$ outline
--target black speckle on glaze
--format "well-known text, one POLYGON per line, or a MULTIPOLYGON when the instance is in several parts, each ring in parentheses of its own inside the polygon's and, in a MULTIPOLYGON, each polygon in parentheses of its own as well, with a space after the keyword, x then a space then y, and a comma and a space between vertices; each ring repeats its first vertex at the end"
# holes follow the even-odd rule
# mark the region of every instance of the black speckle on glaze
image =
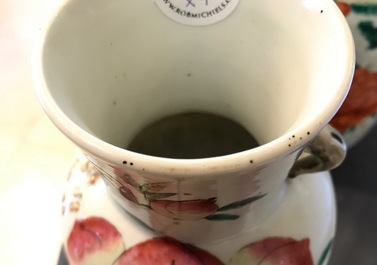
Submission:
MULTIPOLYGON (((129 163, 126 161, 121 162, 125 165, 126 165, 129 163)), ((129 164, 129 165, 133 166, 135 164, 132 162, 130 163, 129 164)), ((143 168, 143 170, 144 170, 144 169, 143 168)))

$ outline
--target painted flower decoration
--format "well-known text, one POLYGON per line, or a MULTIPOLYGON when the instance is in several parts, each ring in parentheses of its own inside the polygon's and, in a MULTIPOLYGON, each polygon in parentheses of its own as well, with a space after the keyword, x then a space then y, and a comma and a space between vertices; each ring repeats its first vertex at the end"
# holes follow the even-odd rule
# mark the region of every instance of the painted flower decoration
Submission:
MULTIPOLYGON (((192 265, 292 265, 313 265, 313 260, 310 251, 308 238, 297 240, 286 237, 269 237, 259 241, 250 243, 233 254, 232 258, 222 261, 211 253, 196 246, 191 245, 166 236, 147 239, 135 245, 127 246, 118 229, 110 222, 102 217, 90 216, 83 219, 76 219, 65 244, 66 254, 71 265, 94 265, 98 264, 129 265, 192 265)), ((163 198, 159 199, 159 195, 155 195, 156 200, 152 200, 150 204, 154 211, 173 216, 180 213, 189 214, 188 218, 205 218, 211 220, 222 220, 233 216, 226 214, 221 214, 218 212, 231 210, 253 202, 261 197, 252 197, 223 206, 219 208, 216 203, 216 199, 179 201, 167 200, 163 198)), ((318 259, 317 265, 324 265, 328 259, 332 244, 331 239, 318 259)), ((146 184, 151 188, 144 186, 144 190, 155 191, 161 191, 166 185, 161 183, 146 184)), ((84 181, 85 185, 97 185, 84 181)), ((121 233, 129 235, 129 230, 121 233)), ((73 189, 74 195, 77 187, 73 189)), ((134 197, 127 192, 128 196, 134 197)))
MULTIPOLYGON (((237 201, 231 203, 221 207, 216 203, 217 197, 198 199, 175 200, 170 198, 177 195, 177 193, 164 191, 173 183, 169 182, 153 182, 140 184, 131 176, 119 170, 114 169, 116 177, 115 178, 103 171, 104 178, 108 180, 113 187, 117 188, 120 194, 131 203, 153 211, 163 216, 176 220, 183 220, 190 221, 204 219, 215 221, 234 220, 240 218, 241 215, 224 212, 240 208, 263 198, 266 194, 259 194, 237 201)), ((185 196, 189 196, 192 194, 185 194, 185 196)))
POLYGON ((205 218, 214 214, 218 209, 215 199, 210 199, 206 200, 200 199, 198 200, 175 201, 167 200, 160 200, 152 201, 150 204, 151 209, 160 214, 174 219, 181 220, 197 220, 205 218))
MULTIPOLYGON (((74 265, 94 265, 98 264, 131 265, 180 265, 226 265, 215 256, 207 251, 190 244, 183 243, 175 239, 168 237, 158 237, 149 239, 126 249, 121 235, 115 227, 115 226, 103 218, 99 217, 88 217, 88 218, 76 221, 71 231, 66 245, 66 249, 70 263, 74 265)), ((227 265, 314 265, 309 246, 309 239, 296 240, 288 237, 269 237, 262 240, 248 244, 235 253, 227 265)), ((331 248, 332 240, 324 250, 319 260, 318 265, 323 265, 328 257, 331 248)))
POLYGON ((199 248, 186 244, 180 242, 174 239, 167 237, 161 237, 159 238, 154 238, 136 245, 125 251, 116 262, 115 265, 169 265, 173 264, 178 265, 224 265, 221 261, 211 254, 199 248))
POLYGON ((123 252, 125 248, 121 234, 118 231, 113 225, 103 218, 99 217, 91 217, 83 220, 76 220, 67 241, 67 254, 72 265, 81 265, 112 264, 115 259, 123 252))
MULTIPOLYGON (((374 72, 364 67, 357 65, 354 75, 354 78, 348 95, 335 117, 331 120, 330 124, 340 131, 343 132, 352 127, 362 122, 366 118, 377 112, 377 72, 374 72)), ((362 52, 369 52, 377 48, 377 25, 374 25, 373 20, 362 20, 355 26, 361 35, 368 44, 366 51, 359 47, 355 47, 362 52)), ((370 4, 350 4, 340 1, 336 3, 344 15, 348 16, 351 11, 358 14, 370 15, 377 16, 377 10, 376 5, 370 4)))
POLYGON ((298 241, 291 238, 281 237, 271 237, 252 243, 244 247, 235 254, 228 265, 302 265, 314 265, 309 246, 309 239, 307 238, 298 241))
POLYGON ((366 69, 360 68, 355 70, 354 78, 352 84, 351 88, 347 97, 343 104, 336 115, 331 122, 331 124, 340 131, 344 131, 349 128, 359 123, 366 117, 371 115, 377 111, 377 72, 371 72, 366 69))

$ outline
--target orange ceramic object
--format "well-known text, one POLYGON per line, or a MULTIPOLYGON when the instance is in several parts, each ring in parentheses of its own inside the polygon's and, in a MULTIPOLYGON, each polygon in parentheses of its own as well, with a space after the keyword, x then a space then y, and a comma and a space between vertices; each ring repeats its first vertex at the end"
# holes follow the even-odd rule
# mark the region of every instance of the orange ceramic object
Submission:
POLYGON ((345 101, 338 112, 332 120, 330 124, 340 131, 344 131, 349 128, 360 123, 364 119, 377 111, 377 72, 371 72, 363 68, 355 69, 355 73, 352 85, 349 93, 345 101))

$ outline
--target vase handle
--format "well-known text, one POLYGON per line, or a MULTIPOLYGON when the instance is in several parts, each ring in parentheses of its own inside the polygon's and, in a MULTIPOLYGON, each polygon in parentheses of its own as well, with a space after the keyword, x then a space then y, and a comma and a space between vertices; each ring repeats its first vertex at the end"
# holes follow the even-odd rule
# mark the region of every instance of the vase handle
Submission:
POLYGON ((293 178, 299 175, 307 173, 311 173, 323 171, 327 171, 337 167, 342 163, 346 155, 346 145, 341 134, 335 129, 329 125, 327 125, 312 142, 306 147, 293 166, 290 171, 288 175, 289 178, 293 178))

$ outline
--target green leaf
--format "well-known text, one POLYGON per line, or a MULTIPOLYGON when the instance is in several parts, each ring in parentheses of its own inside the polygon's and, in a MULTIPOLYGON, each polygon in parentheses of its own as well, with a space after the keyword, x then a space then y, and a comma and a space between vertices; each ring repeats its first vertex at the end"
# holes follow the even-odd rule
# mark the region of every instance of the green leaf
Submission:
POLYGON ((235 220, 239 218, 240 217, 239 215, 225 214, 214 214, 216 215, 207 216, 206 218, 207 220, 216 221, 233 220, 235 220))
POLYGON ((145 192, 144 195, 146 200, 150 202, 153 201, 158 200, 164 198, 170 197, 176 195, 176 193, 155 193, 145 192))
POLYGON ((142 185, 141 187, 141 191, 144 192, 146 191, 151 192, 159 192, 167 187, 170 183, 168 182, 159 182, 155 183, 147 183, 142 185))
POLYGON ((326 263, 324 263, 330 251, 332 244, 333 240, 330 240, 330 241, 322 253, 319 260, 318 265, 323 265, 326 263))
POLYGON ((262 198, 268 194, 262 194, 264 195, 259 195, 253 196, 243 200, 234 202, 225 206, 222 207, 217 210, 219 211, 225 211, 242 207, 248 204, 250 204, 262 198))
POLYGON ((140 191, 141 187, 132 177, 126 174, 124 174, 120 176, 121 181, 122 180, 136 189, 140 191))

